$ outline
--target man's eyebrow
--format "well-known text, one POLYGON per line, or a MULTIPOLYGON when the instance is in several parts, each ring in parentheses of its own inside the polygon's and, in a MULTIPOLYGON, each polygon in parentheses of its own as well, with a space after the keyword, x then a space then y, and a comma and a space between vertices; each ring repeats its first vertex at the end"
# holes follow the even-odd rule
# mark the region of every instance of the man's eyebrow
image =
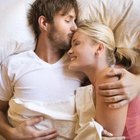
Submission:
POLYGON ((69 17, 71 19, 76 19, 76 17, 72 15, 67 15, 67 17, 69 17))

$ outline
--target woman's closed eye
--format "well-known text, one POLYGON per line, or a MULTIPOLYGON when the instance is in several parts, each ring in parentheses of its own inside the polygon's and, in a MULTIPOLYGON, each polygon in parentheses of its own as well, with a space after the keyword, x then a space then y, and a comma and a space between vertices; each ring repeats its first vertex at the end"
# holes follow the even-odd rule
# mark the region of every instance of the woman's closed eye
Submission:
POLYGON ((72 46, 76 46, 80 45, 80 41, 76 41, 72 43, 72 46))

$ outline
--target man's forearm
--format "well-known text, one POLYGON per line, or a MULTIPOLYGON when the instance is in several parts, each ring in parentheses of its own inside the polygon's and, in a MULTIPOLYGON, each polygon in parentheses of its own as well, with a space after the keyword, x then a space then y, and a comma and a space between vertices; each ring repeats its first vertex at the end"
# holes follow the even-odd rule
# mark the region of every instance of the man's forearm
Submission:
POLYGON ((0 111, 0 135, 1 135, 6 138, 8 137, 6 136, 10 137, 11 136, 11 132, 12 128, 8 121, 7 117, 5 116, 7 116, 4 112, 0 111))

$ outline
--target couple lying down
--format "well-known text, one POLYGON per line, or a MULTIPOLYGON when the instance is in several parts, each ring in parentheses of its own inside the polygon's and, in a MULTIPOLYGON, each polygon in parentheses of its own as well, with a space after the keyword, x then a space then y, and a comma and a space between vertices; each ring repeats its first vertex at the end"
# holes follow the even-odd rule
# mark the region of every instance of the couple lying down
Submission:
MULTIPOLYGON (((14 74, 12 67, 17 72, 18 69, 19 73, 16 76, 16 81, 15 94, 9 103, 10 107, 11 107, 8 112, 9 121, 13 126, 17 126, 24 120, 37 116, 42 116, 45 118, 39 123, 34 125, 35 128, 39 130, 45 130, 48 128, 56 128, 59 134, 57 138, 59 140, 67 139, 80 140, 102 139, 103 128, 114 135, 112 136, 124 136, 128 139, 138 140, 140 136, 140 125, 139 121, 140 111, 140 99, 139 97, 135 99, 127 105, 117 109, 113 109, 109 108, 107 103, 104 102, 102 96, 99 95, 98 85, 105 82, 115 81, 119 79, 119 75, 109 79, 105 77, 106 73, 110 71, 112 66, 117 65, 118 67, 122 67, 128 69, 135 64, 138 54, 136 51, 126 48, 117 48, 115 45, 115 41, 113 33, 110 28, 100 23, 86 21, 82 21, 78 26, 78 28, 74 34, 72 40, 72 45, 67 54, 62 57, 54 67, 52 72, 51 67, 39 59, 36 54, 32 51, 25 52, 11 57, 8 63, 3 63, 3 68, 9 67, 17 58, 21 58, 22 63, 11 67, 11 72, 9 68, 10 75, 14 74), (55 91, 55 86, 59 86, 60 81, 60 91, 64 93, 66 89, 69 93, 69 97, 64 95, 61 99, 57 93, 56 96, 52 97, 45 93, 45 89, 46 83, 51 86, 54 85, 54 92, 59 93, 59 91, 55 91), (84 73, 90 81, 91 85, 79 87, 74 94, 74 84, 71 88, 70 77, 73 76, 73 82, 78 85, 78 79, 82 80, 84 75, 79 72, 84 73), (38 75, 36 81, 28 80, 40 71, 39 66, 42 65, 42 75, 38 75), (31 63, 31 58, 35 59, 38 65, 32 64, 32 65, 27 68, 27 64, 31 63), (28 88, 25 93, 26 87, 32 87, 39 84, 33 92, 28 88), (20 71, 20 66, 25 67, 25 71, 20 71), (65 68, 64 74, 67 75, 67 80, 62 74, 65 68), (59 71, 59 74, 55 75, 55 70, 59 71), (48 69, 48 75, 45 74, 46 68, 48 69), (22 83, 25 79, 29 82, 22 83), (49 79, 54 78, 52 83, 49 79), (23 61, 23 58, 27 58, 27 60, 23 61), (20 88, 20 84, 25 85, 20 88), (23 90, 24 88, 24 95, 22 95, 23 90), (67 74, 71 71, 71 75, 67 74), (29 76, 27 72, 31 72, 29 76), (31 91, 34 95, 30 94, 31 91), (19 96, 17 93, 21 93, 19 96), (36 73, 34 73, 35 69, 36 73)), ((6 70, 2 72, 4 74, 6 70)))

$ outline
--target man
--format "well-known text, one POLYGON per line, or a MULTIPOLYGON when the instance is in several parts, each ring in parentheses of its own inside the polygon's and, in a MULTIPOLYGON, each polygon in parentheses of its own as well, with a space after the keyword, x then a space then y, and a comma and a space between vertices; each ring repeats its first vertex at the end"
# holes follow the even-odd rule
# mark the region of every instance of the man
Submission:
MULTIPOLYGON (((38 123, 43 121, 43 117, 39 114, 39 118, 34 110, 35 116, 34 114, 30 114, 30 110, 21 105, 21 101, 26 102, 31 101, 30 103, 36 102, 43 103, 48 103, 47 106, 57 103, 66 102, 74 93, 74 91, 78 86, 79 88, 82 78, 81 74, 69 72, 67 69, 67 58, 64 54, 67 49, 69 49, 70 45, 71 38, 74 32, 77 28, 75 21, 78 13, 78 9, 77 4, 75 0, 36 0, 31 7, 28 17, 30 25, 32 26, 35 33, 36 41, 36 48, 34 52, 30 51, 24 52, 20 54, 14 55, 5 60, 1 67, 0 96, 0 132, 2 136, 9 140, 26 140, 31 139, 38 140, 55 139, 58 135, 55 129, 40 130, 38 123), (31 115, 36 117, 30 120, 31 115), (8 121, 6 115, 7 110, 9 122, 8 121)), ((56 112, 53 114, 57 113, 58 106, 56 106, 56 112)), ((59 115, 62 112, 58 112, 59 115)), ((51 113, 46 115, 51 115, 51 113)))

